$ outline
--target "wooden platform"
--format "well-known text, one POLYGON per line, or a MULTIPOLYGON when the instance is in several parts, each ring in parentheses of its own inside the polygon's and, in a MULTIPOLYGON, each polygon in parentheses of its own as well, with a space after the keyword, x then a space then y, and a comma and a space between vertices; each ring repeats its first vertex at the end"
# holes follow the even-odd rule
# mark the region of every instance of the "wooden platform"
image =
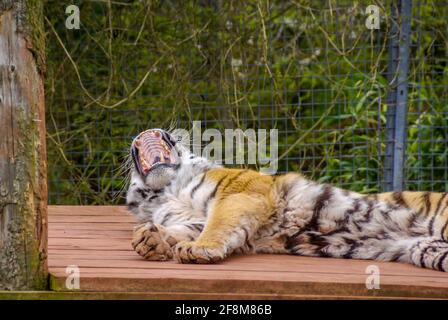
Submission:
POLYGON ((49 267, 51 275, 51 289, 66 295, 72 294, 88 297, 116 298, 209 299, 231 298, 238 299, 272 299, 283 298, 287 299, 342 298, 448 298, 448 274, 419 268, 399 263, 383 263, 371 261, 347 260, 279 255, 265 255, 237 256, 217 265, 184 265, 173 262, 151 262, 142 260, 132 249, 130 243, 134 220, 124 207, 110 206, 49 206, 49 267), (66 287, 66 267, 70 265, 77 265, 80 271, 80 291, 87 293, 69 293, 66 287), (377 265, 380 271, 380 290, 366 290, 366 267, 370 265, 377 265))

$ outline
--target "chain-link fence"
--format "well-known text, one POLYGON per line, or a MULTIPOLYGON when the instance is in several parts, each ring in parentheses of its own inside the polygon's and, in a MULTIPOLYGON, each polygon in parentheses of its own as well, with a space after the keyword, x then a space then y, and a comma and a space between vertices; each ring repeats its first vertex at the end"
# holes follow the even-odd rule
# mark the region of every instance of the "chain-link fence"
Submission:
POLYGON ((132 138, 142 130, 153 127, 168 127, 175 119, 178 127, 189 129, 193 120, 200 120, 204 128, 279 129, 279 172, 300 171, 314 179, 358 191, 373 192, 395 188, 446 191, 448 179, 447 147, 448 141, 448 1, 252 1, 97 1, 74 1, 80 10, 80 29, 68 29, 65 24, 67 3, 63 1, 46 1, 48 39, 46 84, 50 203, 94 204, 123 202, 124 173, 120 169, 132 138))

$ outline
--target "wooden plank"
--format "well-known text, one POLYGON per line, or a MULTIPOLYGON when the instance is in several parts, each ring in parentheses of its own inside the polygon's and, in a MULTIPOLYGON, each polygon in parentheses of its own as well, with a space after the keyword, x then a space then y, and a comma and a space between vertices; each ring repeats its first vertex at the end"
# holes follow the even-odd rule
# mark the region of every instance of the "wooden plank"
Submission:
POLYGON ((92 257, 92 255, 96 256, 101 259, 103 257, 126 256, 131 257, 135 257, 136 253, 132 249, 126 250, 112 250, 108 251, 102 250, 88 250, 88 251, 80 249, 75 249, 69 250, 62 248, 52 247, 54 248, 49 248, 49 254, 54 255, 68 255, 69 257, 86 256, 92 257))
POLYGON ((90 223, 90 224, 83 222, 84 223, 78 222, 73 222, 69 223, 65 222, 58 223, 54 222, 50 222, 52 230, 69 230, 67 229, 76 230, 122 230, 127 231, 132 230, 136 223, 128 223, 124 222, 118 223, 90 223))
MULTIPOLYGON (((265 281, 290 282, 303 284, 306 283, 347 283, 365 285, 366 278, 365 274, 356 274, 309 272, 281 272, 269 271, 255 272, 251 270, 229 270, 218 268, 214 270, 210 268, 193 270, 191 267, 187 269, 178 269, 150 268, 146 269, 114 268, 99 267, 97 268, 85 267, 80 269, 81 278, 88 277, 94 278, 101 277, 112 277, 144 279, 188 279, 200 281, 205 280, 212 280, 218 282, 229 280, 260 281, 265 281)), ((417 276, 408 276, 402 277, 385 275, 381 275, 381 285, 404 285, 436 287, 444 288, 448 291, 448 279, 427 277, 423 279, 417 276)), ((52 267, 51 272, 57 276, 66 276, 66 266, 62 267, 52 267)))
POLYGON ((132 230, 84 230, 62 229, 56 230, 50 229, 48 235, 49 238, 61 238, 84 239, 122 239, 129 242, 132 238, 132 230))
MULTIPOLYGON (((50 253, 49 261, 52 267, 64 267, 68 265, 76 265, 82 268, 86 267, 94 268, 103 267, 110 268, 137 269, 157 269, 206 270, 211 268, 214 270, 235 270, 258 271, 265 272, 269 265, 269 271, 281 273, 288 272, 325 273, 337 275, 340 274, 361 274, 365 275, 365 269, 368 264, 353 265, 346 262, 342 267, 337 264, 311 264, 303 260, 309 258, 301 257, 294 257, 298 259, 295 264, 291 263, 280 265, 272 263, 274 258, 266 256, 267 260, 255 259, 259 256, 245 257, 241 261, 237 261, 233 258, 230 259, 228 264, 218 264, 210 266, 206 265, 183 265, 172 261, 160 262, 145 261, 139 257, 136 253, 131 250, 127 251, 105 251, 65 250, 53 249, 50 253)), ((447 278, 444 274, 440 272, 425 269, 416 273, 413 267, 402 263, 402 268, 397 268, 393 265, 379 266, 381 274, 391 276, 405 276, 410 275, 422 278, 423 282, 425 277, 436 278, 447 278)))
POLYGON ((133 217, 116 215, 117 216, 107 215, 100 216, 70 215, 65 216, 61 215, 51 215, 49 218, 49 223, 70 223, 74 222, 79 223, 136 223, 133 217))
MULTIPOLYGON (((149 290, 156 292, 186 292, 197 293, 201 292, 216 293, 251 294, 264 294, 279 295, 277 294, 344 296, 422 297, 441 298, 448 298, 448 291, 446 287, 440 286, 435 282, 427 286, 416 286, 411 279, 402 283, 382 284, 380 290, 368 290, 360 277, 358 283, 353 282, 354 278, 347 275, 339 277, 325 276, 325 281, 313 281, 317 278, 305 275, 299 280, 295 279, 291 281, 279 280, 272 277, 254 277, 252 273, 236 272, 232 274, 223 272, 210 273, 198 272, 193 274, 189 271, 184 272, 180 278, 177 271, 168 272, 139 273, 128 274, 120 270, 113 272, 109 270, 97 270, 93 273, 83 269, 80 280, 80 288, 84 291, 115 291, 142 292, 149 290)), ((52 270, 51 289, 59 291, 66 291, 65 284, 65 269, 52 270)))
MULTIPOLYGON (((224 269, 255 270, 265 271, 267 265, 271 264, 275 259, 275 263, 268 269, 280 272, 287 272, 290 270, 301 272, 310 272, 343 273, 355 273, 365 275, 366 267, 372 264, 372 261, 364 261, 352 260, 348 264, 346 260, 336 259, 331 259, 330 264, 322 264, 322 259, 317 258, 284 256, 255 255, 244 257, 233 257, 223 263, 217 264, 212 267, 219 266, 224 269)), ((182 265, 171 261, 165 263, 146 261, 141 258, 126 244, 121 249, 116 251, 108 246, 109 242, 107 242, 105 247, 101 244, 103 251, 96 246, 90 246, 88 250, 82 250, 83 254, 78 256, 69 252, 73 250, 60 250, 59 255, 53 259, 50 255, 51 266, 62 266, 72 264, 89 267, 106 267, 106 265, 97 264, 103 259, 107 252, 110 261, 120 252, 130 252, 126 257, 129 260, 124 264, 120 260, 116 262, 107 261, 107 266, 135 268, 161 268, 188 269, 190 265, 182 265), (61 251, 65 258, 61 257, 61 251)), ((447 278, 444 273, 432 270, 418 268, 407 264, 378 262, 374 264, 379 267, 381 274, 405 276, 403 275, 414 275, 424 277, 434 277, 447 278)), ((77 247, 75 243, 72 248, 83 248, 82 243, 77 247)), ((200 266, 200 268, 210 268, 210 266, 200 266)), ((120 244, 122 239, 116 239, 120 244)))
POLYGON ((88 239, 81 239, 61 238, 57 238, 56 242, 54 238, 50 238, 52 239, 49 244, 49 247, 61 247, 81 249, 85 249, 92 250, 92 249, 99 250, 103 249, 112 250, 127 250, 132 249, 131 242, 129 241, 124 241, 121 239, 94 239, 96 240, 88 239))
MULTIPOLYGON (((145 268, 143 264, 139 264, 137 259, 134 267, 127 259, 116 260, 74 261, 67 258, 53 264, 51 271, 64 270, 69 265, 75 265, 79 267, 83 275, 90 274, 101 276, 109 274, 125 274, 128 276, 145 278, 153 274, 157 274, 161 277, 167 277, 184 278, 185 272, 190 276, 194 274, 206 276, 210 275, 217 280, 222 280, 222 276, 229 275, 237 277, 242 274, 248 275, 248 279, 269 279, 279 281, 304 281, 307 279, 311 282, 327 282, 337 278, 343 282, 364 284, 367 278, 365 273, 360 270, 351 271, 349 270, 307 270, 304 268, 297 270, 264 270, 260 267, 253 267, 234 264, 227 266, 223 266, 217 265, 212 268, 204 266, 200 266, 188 265, 184 266, 175 264, 169 266, 165 263, 161 263, 157 266, 151 266, 151 268, 145 268)), ((448 287, 448 281, 445 277, 426 275, 404 275, 392 272, 393 273, 381 273, 380 278, 381 284, 410 284, 422 286, 435 286, 448 287)))
POLYGON ((65 216, 75 215, 80 216, 131 216, 133 215, 127 210, 125 206, 80 206, 58 205, 54 205, 49 207, 49 214, 51 217, 60 215, 65 216))
MULTIPOLYGON (((157 269, 192 270, 241 270, 257 272, 277 272, 281 274, 289 272, 308 273, 324 273, 336 275, 341 274, 360 274, 366 277, 365 270, 370 263, 366 261, 362 261, 358 264, 344 262, 340 265, 336 262, 328 264, 317 263, 306 261, 310 258, 302 257, 292 257, 297 259, 293 263, 286 261, 278 261, 281 257, 266 257, 266 259, 259 259, 259 256, 242 257, 242 259, 232 258, 224 263, 213 265, 182 265, 171 261, 167 262, 157 262, 145 261, 136 254, 131 251, 123 251, 119 252, 113 251, 94 252, 91 254, 83 253, 72 254, 68 251, 64 251, 50 256, 50 264, 54 267, 63 267, 69 265, 77 265, 80 267, 88 267, 99 268, 104 267, 129 269, 157 269), (266 266, 269 266, 269 271, 266 271, 266 266), (276 264, 271 263, 275 258, 276 264)), ((420 269, 416 272, 416 267, 405 264, 384 263, 379 265, 381 275, 396 276, 400 277, 407 276, 421 277, 423 282, 427 278, 437 278, 446 279, 446 275, 440 272, 424 269, 420 269)))
MULTIPOLYGON (((280 274, 291 273, 323 273, 336 275, 341 274, 357 274, 366 277, 366 267, 372 263, 368 262, 353 264, 345 262, 333 261, 328 265, 308 259, 307 257, 292 257, 296 259, 283 259, 283 256, 270 256, 260 260, 259 255, 231 258, 225 262, 213 265, 185 265, 179 264, 173 261, 163 262, 144 261, 137 254, 126 256, 126 260, 120 259, 103 261, 102 256, 86 255, 76 258, 69 255, 64 256, 50 257, 50 263, 52 267, 64 267, 68 265, 76 265, 80 267, 93 268, 119 268, 136 270, 141 269, 145 270, 150 269, 194 270, 250 271, 255 272, 275 272, 280 274), (271 263, 275 258, 276 264, 271 263), (266 265, 270 265, 268 271, 266 265)), ((448 281, 448 278, 444 273, 425 269, 419 270, 416 274, 415 267, 402 264, 400 266, 390 263, 383 263, 378 265, 381 275, 396 276, 400 277, 407 276, 421 277, 424 280, 430 278, 439 278, 443 281, 448 281)))
POLYGON ((126 219, 130 217, 123 207, 98 207, 99 214, 95 214, 96 207, 73 207, 49 207, 50 216, 49 262, 52 279, 52 289, 65 291, 66 265, 77 265, 81 272, 81 289, 89 291, 148 291, 164 293, 174 291, 201 295, 205 292, 224 294, 240 294, 260 297, 264 295, 279 296, 308 296, 425 297, 448 298, 448 277, 445 273, 416 267, 406 264, 371 261, 273 255, 235 256, 221 263, 213 265, 182 265, 173 261, 163 262, 152 262, 141 259, 132 249, 130 245, 133 223, 126 219), (365 283, 367 278, 366 267, 373 264, 380 268, 380 290, 367 290, 365 283), (69 217, 63 215, 74 210, 79 214, 69 217))
POLYGON ((336 299, 343 300, 378 299, 416 299, 413 297, 383 297, 373 296, 369 297, 363 296, 348 296, 318 295, 280 294, 268 294, 258 293, 254 294, 234 293, 221 293, 201 292, 197 293, 189 292, 154 292, 150 291, 140 292, 100 292, 78 291, 0 291, 0 300, 131 300, 223 300, 274 300, 278 299, 287 300, 297 299, 304 300, 323 300, 336 299))

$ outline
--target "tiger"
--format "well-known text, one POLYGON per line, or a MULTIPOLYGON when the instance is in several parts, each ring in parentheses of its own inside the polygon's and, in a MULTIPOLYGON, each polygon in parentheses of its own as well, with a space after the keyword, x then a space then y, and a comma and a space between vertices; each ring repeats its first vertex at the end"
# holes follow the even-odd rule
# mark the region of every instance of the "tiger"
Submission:
POLYGON ((217 263, 234 254, 272 253, 304 256, 403 262, 417 266, 447 272, 448 265, 448 193, 407 191, 372 194, 363 194, 316 182, 299 173, 292 173, 269 175, 248 169, 228 168, 193 153, 167 130, 157 128, 143 131, 131 143, 130 156, 132 162, 129 185, 126 196, 127 207, 135 215, 138 224, 133 229, 132 246, 136 253, 147 260, 158 261, 174 260, 180 263, 217 263))

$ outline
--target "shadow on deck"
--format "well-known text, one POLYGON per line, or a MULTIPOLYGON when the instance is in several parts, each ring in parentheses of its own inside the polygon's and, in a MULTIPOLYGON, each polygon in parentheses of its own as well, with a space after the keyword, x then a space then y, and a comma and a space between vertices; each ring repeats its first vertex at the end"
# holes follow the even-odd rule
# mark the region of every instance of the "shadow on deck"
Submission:
POLYGON ((130 245, 134 220, 124 207, 116 206, 49 206, 49 268, 51 275, 51 289, 63 294, 69 294, 66 284, 66 266, 73 265, 79 267, 80 275, 80 291, 71 293, 85 297, 102 298, 206 299, 261 299, 370 298, 448 298, 448 274, 399 263, 389 263, 369 261, 316 258, 281 255, 265 255, 237 256, 219 264, 211 265, 184 265, 173 262, 152 262, 142 260, 132 249, 130 245), (377 265, 380 271, 380 289, 367 290, 366 285, 367 275, 366 268, 370 265, 377 265))

